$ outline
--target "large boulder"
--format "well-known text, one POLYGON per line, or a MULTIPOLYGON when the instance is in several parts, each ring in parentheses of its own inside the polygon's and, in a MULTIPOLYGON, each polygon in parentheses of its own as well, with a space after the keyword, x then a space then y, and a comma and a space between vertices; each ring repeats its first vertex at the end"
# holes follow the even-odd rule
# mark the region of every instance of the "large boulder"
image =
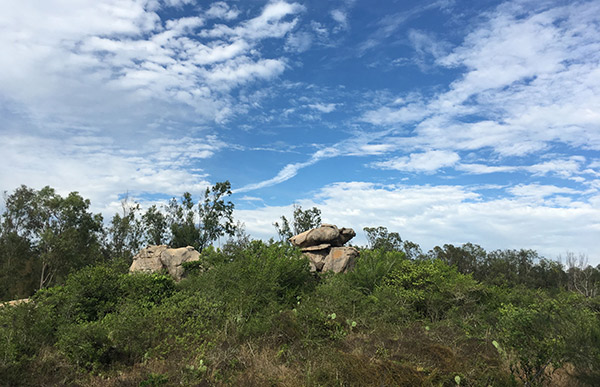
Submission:
POLYGON ((185 271, 182 265, 184 262, 197 261, 200 259, 200 253, 190 246, 181 248, 170 248, 165 245, 150 245, 143 249, 133 257, 133 262, 129 270, 131 272, 143 272, 150 273, 159 272, 165 269, 177 282, 183 278, 185 271))
POLYGON ((310 247, 325 244, 335 247, 340 247, 342 246, 356 235, 353 229, 349 228, 343 228, 339 229, 336 225, 324 224, 319 227, 312 229, 297 235, 290 238, 292 245, 302 248, 310 247))
POLYGON ((302 252, 309 260, 311 271, 322 272, 320 271, 346 272, 353 269, 359 251, 352 247, 344 247, 342 246, 356 235, 353 229, 349 228, 338 228, 336 225, 324 224, 322 226, 299 234, 290 238, 290 242, 295 246, 300 247, 302 252))

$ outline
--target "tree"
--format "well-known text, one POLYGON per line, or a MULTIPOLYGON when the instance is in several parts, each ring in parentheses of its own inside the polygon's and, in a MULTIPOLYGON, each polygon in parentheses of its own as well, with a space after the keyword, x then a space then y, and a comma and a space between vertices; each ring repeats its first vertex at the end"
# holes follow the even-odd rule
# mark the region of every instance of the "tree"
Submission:
POLYGON ((142 221, 145 231, 145 239, 148 244, 159 245, 163 244, 167 237, 167 228, 168 226, 167 217, 158 209, 156 205, 151 205, 142 217, 142 221))
POLYGON ((118 258, 122 258, 129 262, 131 262, 133 256, 140 248, 142 241, 142 236, 143 232, 141 223, 138 217, 140 207, 138 203, 130 201, 128 195, 121 200, 122 215, 116 214, 114 215, 107 230, 108 238, 106 245, 107 254, 111 259, 118 258))
POLYGON ((233 218, 234 204, 229 201, 225 201, 224 197, 232 195, 231 186, 229 181, 224 182, 218 182, 212 187, 206 189, 203 202, 198 204, 200 222, 199 226, 200 232, 200 250, 219 238, 225 235, 234 236, 236 228, 233 218))
POLYGON ((411 241, 405 240, 402 244, 402 251, 404 251, 406 258, 410 259, 411 260, 419 260, 424 258, 425 257, 422 251, 420 246, 416 243, 411 241))
MULTIPOLYGON (((42 288, 63 280, 68 273, 100 259, 100 239, 102 231, 102 218, 100 214, 93 214, 88 211, 90 203, 76 192, 71 192, 65 199, 57 194, 53 188, 47 186, 38 191, 22 185, 5 199, 5 210, 2 216, 2 239, 4 244, 13 245, 7 250, 25 252, 34 256, 36 260, 30 261, 32 267, 27 270, 28 274, 36 273, 39 279, 37 288, 42 288)), ((9 254, 8 262, 18 258, 9 254)))
POLYGON ((198 249, 198 231, 196 227, 194 217, 195 219, 194 206, 192 196, 188 191, 183 194, 180 204, 175 198, 171 199, 167 208, 168 218, 171 234, 171 238, 170 245, 173 247, 178 247, 193 246, 198 249))
POLYGON ((568 279, 568 286, 569 290, 577 292, 586 297, 595 297, 598 293, 600 283, 598 281, 598 271, 588 264, 588 255, 581 253, 576 257, 573 252, 568 251, 566 254, 566 260, 568 279))
POLYGON ((234 235, 236 227, 233 218, 234 204, 224 198, 232 194, 230 182, 226 181, 217 183, 213 186, 206 189, 204 193, 204 200, 198 203, 196 215, 194 208, 193 196, 188 192, 184 193, 180 204, 174 197, 167 208, 167 220, 170 226, 172 238, 170 243, 172 247, 179 247, 192 246, 200 251, 222 236, 227 235, 234 235), (198 225, 194 222, 198 219, 198 225))
POLYGON ((291 227, 288 220, 285 216, 281 216, 281 223, 275 221, 273 224, 277 230, 280 241, 288 241, 293 236, 317 227, 321 226, 321 210, 316 207, 310 208, 312 209, 303 210, 301 206, 294 204, 293 221, 291 227))
POLYGON ((429 253, 430 257, 434 259, 439 259, 452 266, 456 266, 459 272, 465 274, 476 273, 484 261, 487 255, 485 250, 481 246, 467 242, 460 247, 457 247, 451 244, 444 244, 442 249, 438 246, 434 247, 429 253))
POLYGON ((367 239, 368 243, 370 249, 381 249, 385 251, 402 251, 402 240, 400 236, 397 232, 389 232, 387 228, 382 226, 378 227, 364 227, 363 229, 366 234, 367 239))

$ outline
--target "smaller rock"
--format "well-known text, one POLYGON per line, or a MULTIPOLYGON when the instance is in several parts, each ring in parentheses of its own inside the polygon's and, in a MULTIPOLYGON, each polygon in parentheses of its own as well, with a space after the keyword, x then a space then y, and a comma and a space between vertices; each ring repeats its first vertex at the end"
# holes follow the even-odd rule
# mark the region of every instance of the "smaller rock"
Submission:
POLYGON ((314 246, 306 247, 301 249, 302 252, 314 251, 323 250, 328 248, 332 246, 331 245, 326 243, 324 244, 322 244, 314 246))
POLYGON ((312 248, 302 249, 303 253, 309 260, 311 271, 321 271, 325 263, 325 260, 330 251, 329 245, 324 245, 327 247, 320 249, 316 249, 312 248))
POLYGON ((190 246, 172 249, 165 245, 150 245, 140 251, 137 255, 133 257, 133 261, 129 271, 132 272, 140 272, 153 273, 162 271, 164 268, 177 281, 182 279, 185 271, 182 265, 187 262, 200 260, 200 253, 190 246))
POLYGON ((353 247, 332 247, 329 253, 324 260, 324 264, 321 270, 324 271, 332 271, 336 273, 347 272, 353 269, 355 264, 356 259, 359 255, 359 251, 353 247))

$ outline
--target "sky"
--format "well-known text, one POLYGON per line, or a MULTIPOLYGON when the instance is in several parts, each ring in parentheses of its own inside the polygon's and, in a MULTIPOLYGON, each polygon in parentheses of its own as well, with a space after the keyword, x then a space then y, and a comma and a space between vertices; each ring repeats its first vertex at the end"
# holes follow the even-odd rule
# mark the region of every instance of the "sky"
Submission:
POLYGON ((437 245, 475 243, 488 250, 528 248, 554 260, 568 251, 587 255, 591 264, 600 263, 600 1, 388 0, 277 1, 111 0, 7 0, 0 3, 0 190, 10 193, 22 184, 38 189, 48 185, 64 195, 74 190, 92 201, 92 210, 110 219, 126 196, 146 206, 189 192, 199 199, 207 186, 227 179, 232 183, 235 214, 253 238, 277 237, 273 223, 283 215, 291 217, 293 204, 321 209, 323 222, 356 229, 354 244, 366 244, 363 227, 384 226, 428 250, 437 245))

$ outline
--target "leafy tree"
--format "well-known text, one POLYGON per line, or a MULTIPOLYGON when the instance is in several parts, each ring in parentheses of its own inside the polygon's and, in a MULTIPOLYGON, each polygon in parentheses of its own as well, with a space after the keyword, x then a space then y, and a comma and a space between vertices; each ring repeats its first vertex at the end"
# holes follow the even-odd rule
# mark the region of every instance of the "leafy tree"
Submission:
POLYGON ((554 371, 560 368, 567 362, 579 362, 591 357, 596 362, 598 358, 598 348, 590 348, 587 342, 593 340, 598 343, 597 329, 598 323, 597 318, 592 311, 586 308, 581 301, 582 297, 572 293, 564 293, 554 298, 548 298, 544 293, 540 292, 534 302, 526 305, 514 305, 510 303, 502 305, 499 311, 500 318, 497 327, 500 341, 507 352, 511 372, 522 380, 525 385, 544 385, 550 382, 553 373, 546 371, 551 367, 554 371))
POLYGON ((385 251, 402 251, 402 240, 400 236, 397 232, 389 232, 387 228, 382 226, 378 227, 364 227, 363 229, 366 234, 367 239, 368 243, 370 249, 381 249, 385 251))
POLYGON ((179 247, 192 246, 200 251, 222 236, 234 234, 236 229, 233 219, 234 204, 224 198, 232 194, 230 182, 217 182, 214 186, 206 188, 203 201, 198 203, 197 214, 194 210, 195 205, 192 196, 189 192, 184 193, 180 204, 174 197, 167 208, 167 219, 170 225, 172 237, 170 244, 173 247, 179 247), (198 225, 194 222, 198 218, 198 225))
POLYGON ((167 208, 169 227, 171 230, 171 241, 169 244, 174 247, 192 246, 197 244, 197 231, 194 219, 194 203, 192 196, 189 192, 185 192, 181 198, 181 203, 174 198, 171 199, 167 208))
POLYGON ((475 278, 479 280, 483 280, 496 285, 514 285, 521 284, 526 285, 532 283, 532 273, 535 261, 540 259, 537 253, 533 250, 524 249, 516 250, 510 250, 498 250, 488 253, 483 267, 475 274, 475 278))
POLYGON ((430 257, 434 259, 439 259, 452 266, 452 265, 456 266, 459 272, 464 274, 475 273, 484 261, 487 255, 485 250, 480 246, 475 244, 467 243, 459 247, 457 247, 451 244, 444 244, 442 249, 438 246, 434 247, 429 253, 430 257))
POLYGON ((167 231, 168 225, 167 218, 164 213, 159 210, 156 205, 152 205, 142 216, 142 222, 145 228, 146 240, 147 243, 155 245, 159 245, 164 244, 167 238, 167 231))
POLYGON ((425 256, 422 251, 420 246, 416 243, 411 241, 405 240, 402 244, 402 250, 405 254, 406 258, 413 260, 421 259, 425 258, 425 256))
POLYGON ((201 250, 217 239, 225 235, 234 236, 236 228, 233 219, 234 204, 229 201, 225 201, 224 197, 232 195, 231 186, 229 181, 224 182, 218 182, 212 187, 206 189, 203 202, 198 204, 198 210, 200 221, 199 230, 200 228, 199 249, 201 250))
POLYGON ((138 217, 140 210, 139 204, 135 202, 130 202, 127 195, 121 202, 122 214, 115 214, 112 219, 107 231, 108 237, 106 244, 107 255, 111 258, 121 258, 130 263, 134 254, 139 250, 142 243, 142 236, 143 232, 142 225, 138 217))
MULTIPOLYGON (((53 188, 47 186, 38 191, 21 185, 13 194, 6 197, 6 207, 2 217, 2 239, 4 243, 13 244, 12 251, 30 252, 36 259, 31 261, 32 267, 27 271, 37 273, 39 279, 37 287, 42 288, 63 280, 69 272, 100 259, 100 238, 102 230, 102 215, 88 212, 90 201, 81 197, 77 192, 71 192, 65 199, 57 194, 53 188)), ((19 259, 9 254, 8 259, 19 259)))
POLYGON ((293 236, 317 227, 321 226, 321 210, 316 207, 311 208, 304 211, 300 205, 294 205, 293 220, 291 226, 288 219, 284 216, 281 217, 281 223, 275 221, 273 224, 277 230, 280 241, 286 242, 293 236))

